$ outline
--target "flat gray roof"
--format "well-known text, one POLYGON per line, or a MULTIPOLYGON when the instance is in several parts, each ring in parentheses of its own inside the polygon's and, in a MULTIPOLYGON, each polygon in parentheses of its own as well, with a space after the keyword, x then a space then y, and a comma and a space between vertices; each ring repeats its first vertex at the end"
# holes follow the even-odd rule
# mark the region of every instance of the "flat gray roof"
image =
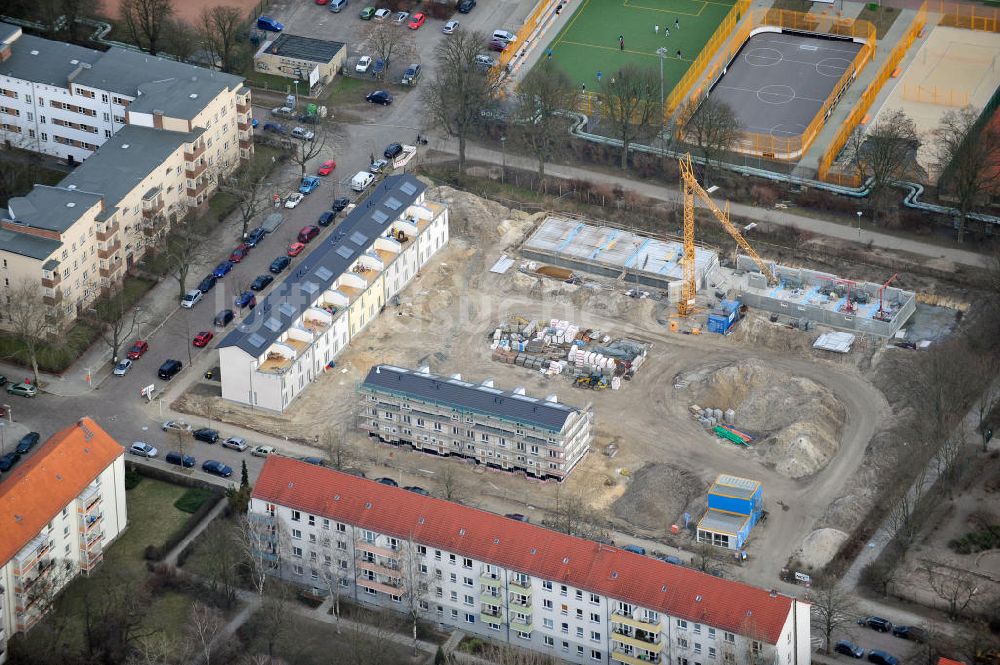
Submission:
POLYGON ((731 535, 736 535, 739 531, 749 519, 749 516, 731 514, 712 509, 709 509, 698 523, 697 528, 703 530, 731 535))
POLYGON ((4 229, 0 229, 0 250, 6 251, 39 260, 45 259, 62 246, 60 241, 40 237, 28 234, 14 232, 4 229))
POLYGON ((394 393, 432 402, 463 411, 475 412, 540 427, 554 431, 560 431, 571 414, 579 412, 578 408, 480 384, 476 384, 458 379, 386 365, 377 365, 370 370, 362 385, 363 388, 394 393))
POLYGON ((155 169, 161 168, 165 159, 182 145, 195 140, 203 133, 203 129, 184 133, 131 125, 126 125, 109 139, 58 185, 65 188, 75 185, 75 189, 102 194, 109 209, 118 204, 124 196, 135 188, 155 169))
POLYGON ((21 28, 14 25, 0 22, 0 44, 8 44, 14 41, 21 33, 21 28))
POLYGON ((723 474, 718 476, 708 493, 724 496, 734 497, 747 500, 751 499, 760 486, 760 482, 755 480, 732 476, 723 474))
POLYGON ((10 220, 34 228, 43 229, 62 233, 73 225, 81 216, 84 211, 92 207, 102 199, 101 195, 87 191, 80 191, 60 186, 35 185, 26 196, 13 198, 8 201, 8 212, 10 220))
MULTIPOLYGON (((69 76, 83 63, 93 63, 101 57, 101 52, 75 45, 46 39, 32 35, 21 34, 10 44, 11 56, 0 63, 0 75, 67 88, 69 76)), ((16 26, 0 22, 0 27, 8 36, 12 36, 11 29, 18 30, 16 26)))
POLYGON ((273 288, 271 292, 240 325, 223 339, 219 347, 237 346, 253 357, 258 357, 287 330, 291 323, 312 306, 321 293, 329 288, 360 255, 366 253, 378 237, 384 235, 390 222, 398 219, 427 187, 412 175, 390 175, 338 225, 332 235, 315 246, 298 266, 293 266, 287 277, 273 288), (271 319, 277 320, 278 325, 264 326, 271 319))
POLYGON ((305 37, 284 33, 264 47, 263 52, 274 55, 319 63, 328 63, 344 48, 344 44, 340 42, 305 37))

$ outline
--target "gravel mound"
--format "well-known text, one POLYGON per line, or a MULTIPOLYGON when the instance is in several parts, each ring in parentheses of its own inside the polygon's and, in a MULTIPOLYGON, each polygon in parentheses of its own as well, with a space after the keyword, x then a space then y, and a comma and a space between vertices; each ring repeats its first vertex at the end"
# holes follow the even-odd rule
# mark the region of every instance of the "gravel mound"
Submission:
POLYGON ((848 534, 832 528, 823 528, 811 532, 803 541, 793 557, 799 560, 804 567, 809 570, 819 570, 826 566, 834 557, 842 544, 848 538, 848 534))
POLYGON ((705 507, 689 505, 697 499, 704 503, 708 485, 694 474, 669 464, 646 464, 633 475, 623 495, 612 504, 612 511, 615 516, 640 528, 653 531, 666 531, 673 523, 682 524, 682 516, 686 509, 694 518, 705 507))

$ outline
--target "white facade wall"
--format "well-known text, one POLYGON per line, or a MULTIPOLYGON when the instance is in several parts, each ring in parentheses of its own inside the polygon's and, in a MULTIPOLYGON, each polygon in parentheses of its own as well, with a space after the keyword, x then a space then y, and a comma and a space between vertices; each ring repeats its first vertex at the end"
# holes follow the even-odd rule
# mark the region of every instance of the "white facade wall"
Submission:
POLYGON ((577 663, 692 665, 806 665, 810 664, 808 605, 795 602, 777 644, 768 644, 719 628, 670 615, 630 603, 628 599, 614 598, 467 557, 461 553, 422 545, 253 498, 249 511, 265 519, 273 517, 279 525, 279 565, 274 569, 282 577, 305 586, 322 595, 331 583, 340 589, 341 598, 407 612, 406 589, 425 583, 427 590, 419 599, 424 619, 577 663), (649 631, 649 650, 656 660, 638 659, 632 639, 622 638, 622 630, 636 635, 635 627, 649 631), (366 570, 375 571, 375 584, 365 585, 366 570), (365 552, 374 552, 374 566, 364 563, 365 552), (393 597, 391 575, 397 575, 398 596, 393 597), (393 564, 404 571, 413 570, 413 575, 392 570, 393 564))
POLYGON ((124 455, 120 455, 77 497, 68 503, 33 540, 12 558, 0 565, 0 665, 6 661, 6 642, 15 633, 30 629, 40 617, 36 605, 20 610, 21 605, 30 603, 30 594, 22 592, 23 585, 39 576, 39 569, 44 580, 34 584, 47 584, 52 591, 60 589, 77 574, 93 569, 103 559, 103 551, 126 527, 127 515, 124 480, 125 476, 124 455), (21 570, 33 559, 39 560, 27 570, 21 570), (43 549, 47 550, 40 558, 36 554, 43 549))

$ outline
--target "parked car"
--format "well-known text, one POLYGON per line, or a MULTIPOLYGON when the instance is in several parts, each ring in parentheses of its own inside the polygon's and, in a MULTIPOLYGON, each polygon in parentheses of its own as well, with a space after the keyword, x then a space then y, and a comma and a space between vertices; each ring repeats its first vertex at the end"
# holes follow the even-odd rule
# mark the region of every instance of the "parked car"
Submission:
POLYGON ((21 396, 29 398, 36 396, 38 391, 35 385, 27 383, 10 383, 6 389, 8 394, 21 396))
POLYGON ((219 434, 217 430, 210 428, 200 428, 193 431, 192 434, 196 440, 212 444, 216 443, 219 439, 219 434))
POLYGON ((307 225, 301 229, 297 236, 297 241, 306 244, 319 235, 320 231, 318 227, 313 225, 307 225))
POLYGON ((335 160, 327 160, 322 164, 318 170, 318 176, 324 176, 328 175, 336 168, 336 164, 335 160))
POLYGON ((372 56, 364 55, 360 57, 358 62, 355 67, 355 71, 358 73, 366 73, 373 61, 372 56))
POLYGON ((133 363, 133 361, 127 358, 119 362, 114 368, 113 373, 116 376, 125 376, 131 367, 133 363))
POLYGON ((841 640, 835 644, 834 649, 835 653, 846 655, 859 659, 864 657, 864 649, 847 640, 841 640))
POLYGON ((20 439, 15 448, 15 452, 21 455, 25 454, 31 450, 40 440, 40 434, 37 432, 29 432, 20 439))
POLYGON ((168 359, 162 364, 158 370, 158 377, 163 380, 167 381, 171 380, 174 376, 181 371, 183 364, 181 361, 174 359, 168 359))
POLYGON ((365 7, 360 11, 359 18, 362 20, 371 20, 375 13, 375 7, 365 7))
POLYGON ((683 565, 683 561, 679 558, 673 555, 663 555, 657 558, 663 561, 675 565, 683 565))
POLYGON ((256 298, 252 291, 245 291, 235 299, 235 306, 239 309, 248 308, 252 310, 256 307, 256 298))
POLYGON ((246 440, 240 437, 229 437, 222 443, 222 447, 232 449, 243 453, 248 447, 246 440))
POLYGON ((348 0, 328 0, 329 4, 329 11, 334 12, 339 12, 348 5, 348 0))
POLYGON ((301 127, 296 126, 292 129, 291 134, 293 137, 298 138, 304 140, 312 140, 315 136, 314 131, 307 130, 301 127))
POLYGON ((282 106, 280 107, 272 108, 270 112, 271 115, 283 117, 292 117, 296 114, 293 108, 286 106, 282 106))
POLYGON ((510 43, 502 40, 494 39, 489 42, 488 46, 490 50, 500 52, 504 52, 510 43))
POLYGON ((317 222, 318 226, 322 227, 326 227, 330 225, 335 219, 337 213, 330 211, 324 211, 320 216, 317 222))
POLYGON ((622 547, 623 551, 631 552, 636 554, 645 555, 646 553, 645 548, 635 545, 629 544, 622 547))
POLYGON ((398 143, 390 143, 384 150, 383 154, 386 159, 391 160, 402 154, 403 150, 402 145, 398 143))
POLYGON ((347 197, 339 197, 334 199, 331 206, 331 210, 338 213, 344 210, 350 203, 350 199, 347 197))
POLYGON ((180 420, 168 420, 163 423, 161 427, 162 431, 172 431, 188 433, 192 432, 192 426, 185 422, 180 420))
POLYGON ((399 25, 406 23, 410 15, 409 12, 403 11, 398 11, 393 17, 393 22, 399 25))
POLYGON ((416 12, 410 19, 408 24, 408 28, 412 30, 417 30, 425 23, 426 19, 426 14, 420 12, 416 12))
POLYGON ((425 496, 430 496, 430 493, 425 489, 421 487, 417 486, 405 486, 404 489, 411 492, 425 496))
POLYGON ((505 30, 497 29, 492 34, 492 39, 497 40, 503 41, 507 43, 511 43, 515 42, 517 38, 515 34, 505 30))
POLYGON ((206 294, 216 285, 217 279, 214 274, 210 274, 202 279, 197 288, 202 294, 206 294))
POLYGON ((225 478, 227 478, 231 476, 233 472, 231 467, 215 460, 207 460, 202 465, 202 471, 225 478))
POLYGON ((442 32, 447 35, 453 34, 458 28, 460 24, 458 20, 450 20, 442 27, 442 32))
POLYGON ((183 297, 181 301, 181 306, 185 308, 193 308, 197 303, 201 301, 203 294, 199 289, 191 289, 183 297))
POLYGON ((287 252, 287 257, 295 257, 302 253, 305 248, 305 244, 298 242, 294 242, 289 245, 287 252))
POLYGON ((148 343, 143 340, 137 340, 130 349, 127 354, 127 358, 134 360, 138 359, 148 351, 148 343))
POLYGON ((263 227, 257 227, 248 233, 245 243, 246 244, 251 247, 256 247, 265 237, 267 233, 263 227))
POLYGON ((869 651, 867 658, 868 661, 877 665, 899 665, 899 660, 894 656, 882 650, 873 649, 869 651))
POLYGON ((374 19, 380 21, 387 19, 391 14, 391 10, 384 8, 380 8, 375 11, 373 17, 374 19))
POLYGON ((360 171, 351 179, 351 190, 358 192, 362 192, 375 181, 375 176, 373 173, 365 171, 360 171))
POLYGON ((322 458, 310 456, 307 456, 300 458, 301 461, 318 466, 325 467, 327 463, 322 458))
POLYGON ((233 265, 234 264, 227 260, 222 262, 213 270, 213 274, 217 279, 221 279, 232 270, 233 265))
POLYGON ((263 126, 263 131, 270 132, 282 135, 287 133, 287 129, 279 123, 270 122, 266 122, 263 126))
POLYGON ((188 468, 194 467, 196 465, 196 461, 195 457, 188 455, 184 455, 180 452, 176 451, 172 451, 167 453, 164 459, 167 463, 188 468))
POLYGON ((234 263, 239 263, 249 254, 250 248, 246 243, 241 243, 230 254, 229 260, 234 263))
POLYGON ((914 626, 902 626, 894 626, 891 633, 896 637, 921 643, 925 643, 927 640, 927 631, 922 628, 914 626))
POLYGON ((273 446, 263 445, 259 445, 251 450, 251 455, 257 457, 267 457, 268 455, 275 454, 276 450, 273 446))
POLYGON ((274 279, 270 274, 263 274, 256 277, 254 281, 250 284, 250 289, 254 291, 261 291, 267 287, 274 279))
POLYGON ((290 259, 286 256, 280 256, 273 260, 269 267, 269 271, 274 274, 280 274, 290 263, 290 259))
POLYGON ((0 456, 0 472, 9 472, 15 463, 19 460, 20 456, 15 452, 11 452, 0 456))
POLYGON ((387 160, 383 159, 376 159, 370 164, 369 171, 374 174, 381 173, 389 164, 387 160))
POLYGON ((530 520, 525 515, 516 513, 506 514, 505 517, 511 519, 527 523, 530 520))
POLYGON ((8 380, 5 376, 1 375, 0 376, 0 387, 1 387, 7 384, 8 380))
POLYGON ((284 207, 290 209, 294 208, 303 200, 304 196, 301 192, 296 192, 289 195, 285 202, 284 207))
POLYGON ((224 327, 234 319, 234 312, 230 309, 225 309, 218 312, 213 321, 214 325, 218 327, 224 327))
POLYGON ((398 487, 397 481, 387 477, 381 477, 376 480, 378 483, 389 486, 394 487, 398 487))
POLYGON ((210 331, 201 331, 194 337, 192 342, 193 346, 200 348, 204 347, 214 338, 214 334, 210 331))
POLYGON ((875 616, 869 616, 858 620, 858 625, 865 626, 880 632, 892 632, 893 624, 887 619, 875 616))
POLYGON ((377 77, 384 72, 387 66, 386 61, 380 58, 378 58, 374 61, 371 73, 373 77, 377 77))
POLYGON ((263 16, 258 17, 256 24, 258 29, 268 31, 281 32, 284 28, 283 24, 270 17, 262 15, 263 16))
POLYGON ((464 14, 468 13, 477 5, 476 0, 461 0, 457 6, 457 12, 464 14))
POLYGON ((498 64, 497 60, 487 55, 482 54, 475 56, 474 61, 477 66, 487 69, 495 66, 498 64))
POLYGON ((156 457, 158 450, 148 443, 137 441, 132 443, 129 449, 130 453, 143 457, 150 458, 156 457))
POLYGON ((365 97, 367 101, 374 104, 387 105, 391 105, 393 101, 393 97, 390 92, 383 90, 377 90, 370 93, 365 97))

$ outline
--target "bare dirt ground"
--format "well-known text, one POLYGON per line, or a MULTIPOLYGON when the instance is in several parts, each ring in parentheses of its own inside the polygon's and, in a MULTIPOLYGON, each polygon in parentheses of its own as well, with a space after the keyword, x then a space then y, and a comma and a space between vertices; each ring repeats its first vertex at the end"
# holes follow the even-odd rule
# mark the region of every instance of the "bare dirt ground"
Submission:
MULTIPOLYGON (((254 424, 254 429, 309 442, 330 426, 349 432, 348 439, 370 475, 382 475, 386 466, 437 493, 435 478, 447 466, 466 468, 465 502, 501 512, 516 510, 539 522, 560 491, 582 497, 595 518, 626 534, 689 546, 691 536, 669 537, 670 524, 679 523, 686 510, 696 522, 705 504, 705 491, 719 472, 762 480, 770 518, 749 541, 750 559, 738 576, 772 586, 784 561, 806 540, 828 508, 841 500, 845 480, 856 473, 877 426, 891 415, 883 395, 863 376, 872 356, 865 348, 847 358, 810 349, 816 334, 791 331, 752 314, 732 336, 669 333, 663 303, 627 298, 623 284, 592 288, 511 271, 501 276, 487 271, 502 251, 513 254, 534 221, 523 213, 441 186, 427 195, 451 206, 451 241, 401 295, 399 307, 388 307, 337 361, 337 367, 321 377, 280 417, 222 404, 219 397, 188 392, 173 407, 187 412, 211 412, 219 420, 254 424), (522 386, 532 395, 556 394, 565 404, 594 404, 596 435, 591 452, 560 487, 454 461, 375 444, 352 429, 356 387, 371 366, 381 361, 411 368, 425 363, 438 373, 461 373, 467 381, 494 378, 498 387, 522 386), (572 387, 567 376, 546 377, 537 372, 491 361, 488 337, 502 316, 516 313, 531 319, 562 319, 653 345, 647 362, 621 390, 596 392, 572 387), (732 380, 753 379, 732 393, 769 437, 774 443, 749 452, 713 436, 688 414, 688 406, 697 400, 692 388, 676 388, 678 375, 728 367, 743 368, 732 380), (615 458, 602 453, 612 441, 619 448, 615 458), (786 417, 772 421, 773 409, 787 409, 786 417)), ((834 538, 814 537, 808 542, 810 560, 823 562, 835 552, 834 538)), ((840 513, 847 519, 861 509, 849 502, 840 513)))
MULTIPOLYGON (((173 18, 183 19, 192 25, 197 25, 203 8, 209 8, 221 5, 232 6, 246 10, 248 14, 256 10, 261 4, 260 0, 172 0, 171 4, 174 10, 173 18)), ((103 7, 105 13, 111 18, 120 19, 119 6, 121 0, 107 0, 103 7)))

